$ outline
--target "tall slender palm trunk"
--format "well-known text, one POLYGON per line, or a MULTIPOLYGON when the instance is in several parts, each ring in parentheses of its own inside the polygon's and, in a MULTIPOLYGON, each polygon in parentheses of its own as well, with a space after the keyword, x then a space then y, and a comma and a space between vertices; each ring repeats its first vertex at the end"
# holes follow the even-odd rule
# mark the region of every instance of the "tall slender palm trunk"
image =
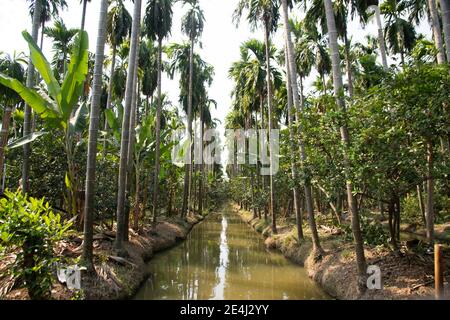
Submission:
POLYGON ((350 42, 348 39, 347 33, 345 33, 344 38, 345 56, 347 68, 346 69, 347 73, 348 89, 348 93, 350 98, 353 97, 354 88, 353 83, 353 77, 352 64, 350 48, 350 42))
MULTIPOLYGON (((351 166, 348 154, 348 149, 350 141, 347 127, 344 123, 340 129, 341 138, 344 145, 344 167, 346 179, 347 199, 352 222, 351 221, 354 240, 358 273, 358 284, 360 289, 363 290, 366 285, 366 262, 364 252, 363 241, 360 227, 359 214, 358 212, 355 198, 353 194, 353 187, 350 176, 351 166)), ((336 25, 331 0, 324 0, 329 39, 329 43, 331 55, 333 76, 334 92, 338 105, 345 114, 346 110, 345 102, 343 98, 343 92, 342 73, 340 67, 340 59, 338 46, 336 25)))
POLYGON ((125 104, 122 125, 121 143, 119 172, 118 185, 117 218, 117 233, 115 243, 115 247, 119 254, 123 254, 124 252, 123 243, 126 230, 125 229, 125 220, 126 216, 125 212, 126 182, 128 167, 128 152, 129 136, 130 116, 131 112, 133 91, 135 90, 134 81, 134 73, 137 56, 137 47, 139 39, 141 14, 142 0, 135 0, 134 9, 132 29, 131 43, 126 87, 125 96, 125 104))
POLYGON ((191 39, 190 54, 189 61, 190 59, 189 76, 189 88, 188 99, 187 122, 187 129, 190 141, 189 152, 189 164, 185 164, 184 190, 183 198, 182 211, 181 215, 184 217, 190 208, 189 202, 190 200, 191 187, 191 183, 192 177, 191 178, 192 168, 192 149, 193 145, 192 124, 192 111, 193 77, 193 66, 194 44, 194 39, 192 36, 191 39))
MULTIPOLYGON (((288 71, 286 75, 287 79, 287 84, 288 102, 287 106, 288 110, 289 130, 290 144, 292 154, 296 154, 297 149, 295 143, 295 139, 293 125, 294 127, 293 104, 292 90, 291 79, 291 75, 289 65, 287 45, 286 44, 285 57, 285 63, 288 71)), ((293 156, 291 156, 291 173, 292 179, 294 184, 292 189, 293 195, 293 206, 296 218, 297 230, 297 235, 299 240, 303 239, 302 216, 300 209, 298 190, 296 181, 297 179, 297 167, 293 156)))
POLYGON ((85 28, 86 15, 87 9, 87 4, 88 0, 83 0, 83 6, 82 15, 81 28, 79 29, 84 30, 85 28))
MULTIPOLYGON (((300 117, 300 112, 303 112, 303 94, 299 95, 302 100, 300 103, 298 88, 296 79, 298 75, 297 66, 294 59, 294 49, 291 36, 289 21, 287 1, 286 0, 282 0, 283 21, 285 28, 287 62, 288 72, 290 81, 289 82, 293 97, 294 106, 297 111, 297 120, 299 127, 299 134, 302 131, 300 117)), ((306 209, 308 216, 308 221, 312 236, 314 250, 317 256, 323 255, 323 250, 321 246, 314 215, 313 199, 310 180, 309 178, 305 180, 304 189, 306 209)), ((306 163, 307 157, 303 140, 299 137, 299 148, 302 164, 306 163)))
MULTIPOLYGON (((427 170, 428 176, 426 189, 427 193, 426 206, 426 229, 427 239, 431 247, 434 243, 434 215, 435 217, 434 209, 434 181, 433 174, 434 158, 433 143, 430 138, 426 143, 427 151, 427 170)), ((441 30, 439 17, 435 0, 428 0, 428 6, 430 14, 430 20, 433 33, 434 42, 437 49, 437 60, 438 64, 444 64, 446 61, 446 57, 444 49, 441 30)), ((448 16, 448 7, 447 9, 447 18, 448 16)), ((443 21, 445 23, 444 18, 443 21)))
MULTIPOLYGON (((270 60, 270 39, 269 22, 267 18, 264 22, 265 32, 264 30, 265 42, 266 66, 267 81, 268 105, 268 123, 269 139, 271 138, 271 133, 274 128, 273 99, 273 95, 272 82, 270 72, 271 67, 270 60)), ((270 167, 269 171, 270 191, 270 196, 269 211, 272 218, 272 232, 277 234, 275 203, 274 176, 273 168, 274 164, 273 143, 269 140, 269 163, 270 167)))
POLYGON ((94 270, 92 258, 93 258, 93 217, 95 192, 96 170, 97 144, 99 125, 100 104, 102 89, 102 82, 105 42, 106 42, 106 20, 108 8, 108 0, 102 0, 100 9, 98 30, 97 43, 95 58, 92 98, 90 117, 89 134, 87 160, 86 182, 85 187, 84 220, 84 231, 83 252, 82 259, 90 272, 94 270))
MULTIPOLYGON (((260 96, 260 103, 261 123, 261 129, 265 129, 265 125, 264 108, 264 98, 262 94, 260 96)), ((261 178, 262 182, 262 189, 264 193, 266 189, 266 176, 262 176, 261 178)), ((264 204, 264 209, 263 207, 264 215, 264 219, 267 220, 267 207, 265 203, 264 204)), ((265 140, 265 136, 263 139, 261 136, 261 139, 265 140)), ((260 148, 262 148, 262 146, 260 143, 260 148)), ((260 171, 258 174, 260 175, 260 171)), ((237 161, 233 162, 236 163, 237 161)))
POLYGON ((204 169, 203 148, 204 125, 204 123, 203 110, 201 110, 200 113, 200 132, 199 139, 200 165, 199 163, 200 169, 199 181, 198 202, 198 214, 202 216, 203 208, 203 197, 204 169))
POLYGON ((157 85, 158 89, 158 102, 156 116, 156 129, 155 152, 154 184, 153 203, 153 222, 155 225, 157 221, 158 209, 159 180, 160 166, 160 134, 161 124, 162 102, 161 86, 162 60, 162 40, 161 37, 158 41, 158 60, 157 64, 158 72, 157 85))
POLYGON ((437 51, 437 60, 438 64, 446 63, 445 62, 445 55, 443 43, 440 23, 439 16, 437 10, 436 1, 434 0, 427 0, 428 4, 428 8, 430 13, 430 21, 433 34, 434 41, 437 51))
POLYGON ((446 49, 446 53, 447 61, 450 62, 450 0, 441 0, 440 2, 441 6, 442 16, 443 27, 444 39, 446 49))
POLYGON ((387 56, 386 43, 385 45, 384 33, 381 19, 381 15, 379 6, 373 4, 372 8, 374 11, 377 25, 378 33, 378 40, 380 51, 380 52, 382 63, 384 70, 388 70, 387 56))
MULTIPOLYGON (((134 174, 134 151, 135 137, 136 131, 135 131, 137 119, 138 119, 137 112, 137 108, 139 87, 138 76, 139 54, 138 55, 140 43, 138 41, 137 46, 137 54, 136 61, 134 67, 134 74, 132 99, 131 108, 130 122, 129 133, 128 156, 128 166, 126 182, 126 195, 125 202, 126 200, 125 211, 125 228, 124 241, 128 241, 129 237, 130 211, 131 211, 131 202, 133 175, 136 180, 138 178, 134 174)), ((140 201, 138 195, 136 195, 136 201, 140 201)))
MULTIPOLYGON (((111 66, 110 77, 108 87, 108 94, 107 99, 106 110, 110 110, 112 103, 112 93, 113 79, 115 71, 116 60, 117 52, 117 46, 113 44, 112 53, 112 57, 111 66)), ((103 144, 103 155, 105 155, 107 146, 107 140, 105 136, 103 144)), ((107 132, 108 130, 108 123, 105 115, 104 124, 104 131, 107 132)))
MULTIPOLYGON (((23 156, 21 185, 22 191, 24 194, 29 192, 29 182, 30 162, 31 144, 29 143, 24 145, 23 150, 23 156)), ((39 30, 41 16, 42 6, 42 0, 36 0, 35 5, 32 24, 32 39, 37 42, 39 30)), ((31 135, 31 123, 32 111, 30 106, 26 103, 24 110, 24 115, 23 136, 31 135)), ((33 88, 35 81, 35 69, 33 64, 31 58, 29 58, 27 73, 26 87, 33 88)))
POLYGON ((45 21, 42 21, 41 27, 40 46, 41 51, 43 50, 43 46, 45 35, 45 21))
POLYGON ((135 201, 133 209, 133 225, 132 227, 135 232, 139 232, 139 222, 141 203, 140 205, 141 187, 141 178, 140 180, 141 174, 141 170, 136 165, 135 172, 135 201))

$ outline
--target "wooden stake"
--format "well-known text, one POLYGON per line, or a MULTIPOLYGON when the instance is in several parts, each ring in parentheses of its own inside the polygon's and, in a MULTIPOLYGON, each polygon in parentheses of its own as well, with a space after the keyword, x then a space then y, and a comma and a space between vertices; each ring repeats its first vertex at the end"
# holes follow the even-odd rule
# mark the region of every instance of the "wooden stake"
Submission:
POLYGON ((442 298, 443 292, 443 274, 442 261, 443 263, 442 256, 442 246, 438 244, 434 244, 434 253, 435 281, 435 299, 439 300, 440 299, 442 298))

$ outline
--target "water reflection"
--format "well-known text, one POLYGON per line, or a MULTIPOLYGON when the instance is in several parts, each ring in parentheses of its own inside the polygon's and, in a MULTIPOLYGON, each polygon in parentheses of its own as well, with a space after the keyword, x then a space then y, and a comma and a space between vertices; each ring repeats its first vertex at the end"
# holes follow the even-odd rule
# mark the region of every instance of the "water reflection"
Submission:
POLYGON ((226 277, 226 273, 228 265, 228 260, 229 250, 227 240, 227 221, 224 215, 222 218, 222 224, 221 222, 222 228, 220 238, 220 259, 219 266, 217 269, 216 275, 219 280, 219 282, 214 289, 214 294, 213 299, 222 300, 224 299, 224 294, 226 277))
POLYGON ((136 295, 136 299, 181 299, 185 300, 208 299, 324 299, 328 297, 307 277, 305 270, 293 264, 277 253, 267 251, 261 237, 253 231, 234 214, 226 210, 220 214, 211 215, 202 223, 195 227, 185 242, 170 250, 157 255, 149 262, 148 267, 152 275, 136 295))

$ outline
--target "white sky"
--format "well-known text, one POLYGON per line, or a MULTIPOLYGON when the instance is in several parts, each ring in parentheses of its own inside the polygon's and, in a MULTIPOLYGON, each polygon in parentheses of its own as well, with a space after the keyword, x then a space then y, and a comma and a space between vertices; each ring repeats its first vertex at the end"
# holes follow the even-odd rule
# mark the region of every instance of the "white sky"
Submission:
MULTIPOLYGON (((215 78, 212 86, 209 91, 211 97, 218 102, 217 110, 212 110, 213 118, 217 118, 223 121, 230 108, 231 102, 230 94, 234 83, 228 77, 228 70, 233 61, 239 60, 239 45, 252 36, 262 40, 262 32, 253 34, 243 18, 240 28, 236 29, 232 21, 232 14, 239 0, 200 0, 200 5, 205 13, 206 21, 202 39, 203 49, 196 47, 203 59, 215 67, 215 78)), ((22 30, 31 30, 31 19, 28 12, 28 3, 24 0, 0 0, 0 52, 13 53, 14 51, 21 52, 27 52, 27 46, 21 35, 22 30)), ((90 50, 95 53, 95 41, 97 34, 98 14, 101 0, 93 0, 88 4, 86 26, 90 39, 90 50)), ((82 7, 79 0, 66 0, 70 8, 59 14, 69 28, 80 27, 82 7)), ((177 3, 174 8, 174 14, 172 34, 168 42, 180 42, 186 39, 181 33, 181 18, 187 10, 177 3)), ((354 41, 363 41, 366 34, 376 35, 375 22, 370 22, 364 31, 358 24, 352 22, 349 27, 350 35, 354 41)), ((178 104, 178 79, 170 80, 166 78, 163 81, 163 91, 168 92, 171 100, 174 104, 178 104)), ((44 44, 44 51, 49 61, 52 57, 51 42, 47 40, 44 44)), ((281 30, 274 37, 275 44, 281 49, 283 41, 283 34, 281 30)), ((430 35, 430 27, 424 23, 419 27, 420 32, 430 35)), ((132 1, 126 0, 127 7, 132 15, 132 1)), ((310 78, 306 83, 306 90, 311 85, 314 79, 310 78)), ((297 8, 293 15, 303 16, 297 8)), ((144 7, 147 1, 143 0, 144 7)))

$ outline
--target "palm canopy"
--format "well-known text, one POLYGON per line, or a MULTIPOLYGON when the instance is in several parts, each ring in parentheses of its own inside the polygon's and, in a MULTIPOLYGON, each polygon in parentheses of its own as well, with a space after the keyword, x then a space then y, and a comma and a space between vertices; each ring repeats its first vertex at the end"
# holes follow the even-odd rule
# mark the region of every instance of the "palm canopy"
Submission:
POLYGON ((278 24, 280 17, 279 11, 280 7, 280 0, 239 0, 238 4, 233 14, 233 19, 236 24, 239 24, 240 20, 244 15, 244 11, 247 11, 246 19, 250 26, 253 30, 257 29, 262 23, 267 27, 269 32, 272 33, 277 30, 278 24))
POLYGON ((124 5, 123 0, 113 0, 114 4, 108 13, 107 20, 107 27, 108 41, 110 45, 116 46, 121 45, 127 37, 129 37, 131 33, 132 19, 131 15, 127 10, 124 5))
POLYGON ((170 35, 172 26, 172 19, 173 13, 172 8, 173 0, 149 0, 147 4, 146 10, 146 14, 144 18, 145 32, 148 37, 153 40, 161 40, 170 35))
MULTIPOLYGON (((250 39, 242 44, 240 48, 240 60, 234 62, 229 70, 229 77, 233 79, 236 84, 232 94, 234 98, 234 109, 242 109, 245 113, 258 110, 261 100, 264 100, 267 90, 266 78, 267 78, 265 59, 265 47, 264 43, 256 39, 250 39)), ((281 75, 275 67, 271 63, 271 74, 274 80, 276 88, 281 81, 281 75)), ((271 59, 274 59, 276 52, 276 48, 272 45, 269 50, 271 59)))
POLYGON ((403 54, 412 50, 416 41, 417 36, 413 25, 411 21, 405 20, 402 16, 408 6, 405 1, 387 0, 380 5, 380 11, 386 17, 385 28, 385 35, 390 51, 395 54, 401 54, 403 60, 403 54))
POLYGON ((321 77, 331 72, 331 60, 328 51, 328 47, 324 39, 320 35, 315 25, 310 23, 308 20, 301 21, 291 20, 290 25, 291 25, 291 29, 295 37, 295 57, 299 75, 305 77, 309 75, 314 65, 321 77))
MULTIPOLYGON (((319 26, 323 35, 327 34, 327 23, 325 11, 325 8, 323 4, 323 0, 312 0, 308 10, 305 17, 305 23, 312 26, 318 22, 319 26)), ((347 0, 337 0, 333 2, 333 8, 337 31, 340 38, 344 38, 347 33, 347 25, 348 9, 347 0)))
MULTIPOLYGON (((25 56, 21 53, 19 54, 9 55, 7 54, 0 56, 0 73, 4 74, 21 82, 23 82, 25 77, 25 72, 23 66, 26 62, 25 56)), ((6 104, 10 104, 17 103, 21 99, 19 95, 13 90, 7 87, 0 84, 0 100, 6 104)))
POLYGON ((53 40, 53 45, 54 57, 52 63, 54 68, 58 70, 60 73, 64 73, 66 69, 67 57, 71 49, 72 45, 72 40, 77 34, 79 30, 77 29, 68 29, 64 23, 61 19, 56 19, 53 27, 47 27, 44 29, 44 33, 53 40))
POLYGON ((141 42, 139 54, 139 61, 140 67, 143 71, 142 86, 142 93, 147 96, 152 96, 157 87, 157 82, 158 72, 157 68, 158 62, 158 51, 151 40, 147 40, 141 42))
POLYGON ((203 10, 200 7, 197 0, 183 0, 184 4, 189 4, 190 6, 187 12, 182 19, 182 32, 192 40, 196 40, 200 37, 203 32, 205 19, 203 10))
MULTIPOLYGON (((172 79, 176 71, 180 76, 180 101, 186 113, 188 108, 189 83, 190 55, 190 43, 184 43, 182 44, 171 44, 167 49, 168 56, 171 61, 168 67, 169 75, 172 79)), ((198 54, 193 54, 193 87, 192 98, 193 114, 198 113, 202 105, 208 101, 207 89, 212 83, 214 75, 214 70, 213 66, 204 61, 198 54)))
MULTIPOLYGON (((59 11, 68 8, 68 6, 66 0, 45 0, 43 1, 41 0, 42 6, 40 24, 43 24, 51 20, 52 17, 54 17, 58 16, 59 11)), ((26 0, 30 3, 29 6, 29 12, 31 17, 33 17, 34 13, 35 4, 36 0, 26 0)))

